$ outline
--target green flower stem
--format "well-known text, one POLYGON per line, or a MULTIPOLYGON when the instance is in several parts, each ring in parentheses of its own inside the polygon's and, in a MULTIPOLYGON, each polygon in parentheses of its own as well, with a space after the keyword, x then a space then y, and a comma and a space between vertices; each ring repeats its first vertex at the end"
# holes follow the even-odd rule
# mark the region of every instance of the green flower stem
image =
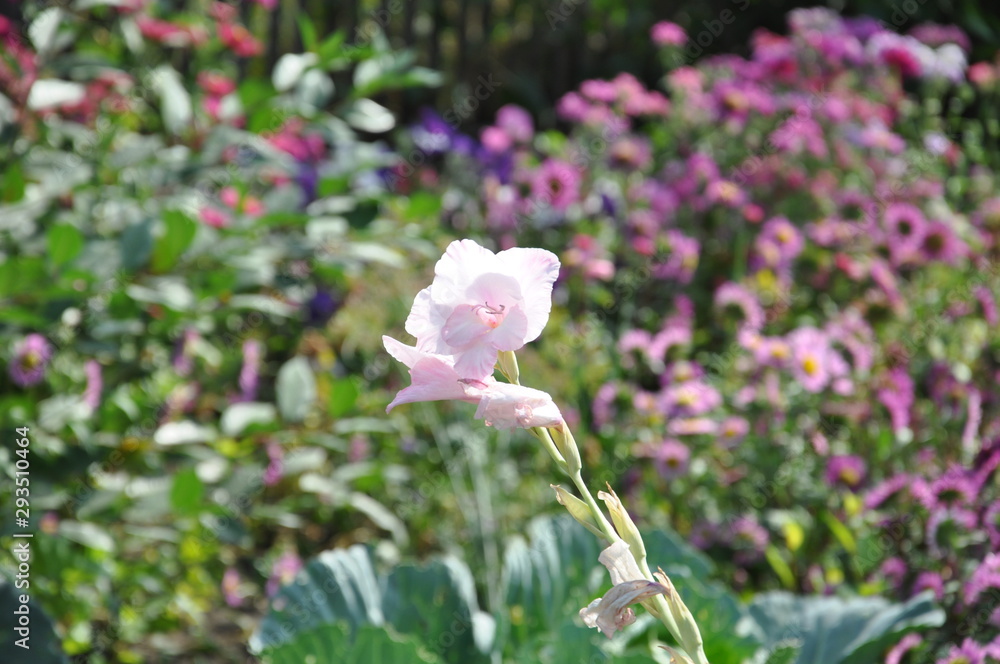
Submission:
MULTIPOLYGON (((553 439, 551 433, 545 427, 533 427, 530 432, 539 440, 560 469, 569 476, 585 502, 590 509, 595 521, 600 527, 608 541, 613 543, 621 538, 607 518, 583 480, 580 468, 570 473, 566 460, 553 439)), ((680 628, 664 596, 658 595, 642 604, 648 611, 663 623, 681 646, 693 660, 694 664, 709 664, 703 649, 703 640, 695 624, 693 630, 694 634, 688 634, 688 639, 683 638, 684 633, 680 628)), ((513 384, 520 385, 518 367, 514 353, 508 351, 501 359, 500 368, 505 377, 513 384)), ((641 571, 648 580, 655 580, 644 556, 638 562, 641 571)))
POLYGON ((595 519, 611 543, 615 542, 620 538, 606 517, 587 487, 583 480, 580 472, 577 472, 571 479, 584 500, 590 508, 595 519))

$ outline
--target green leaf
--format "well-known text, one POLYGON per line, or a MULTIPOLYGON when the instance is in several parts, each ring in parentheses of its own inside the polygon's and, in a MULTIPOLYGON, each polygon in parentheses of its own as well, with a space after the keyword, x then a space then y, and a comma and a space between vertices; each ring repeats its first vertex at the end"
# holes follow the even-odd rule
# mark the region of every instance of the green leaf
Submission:
POLYGON ((175 474, 173 483, 170 493, 170 501, 174 510, 181 516, 189 516, 197 514, 203 505, 204 487, 194 469, 186 469, 175 474))
POLYGON ((795 584, 795 576, 793 572, 777 547, 772 544, 768 546, 765 552, 765 556, 771 567, 781 580, 782 584, 788 588, 793 588, 795 584))
POLYGON ((755 631, 767 649, 772 649, 784 642, 799 641, 802 645, 794 662, 798 664, 875 664, 888 647, 908 631, 939 626, 944 623, 944 612, 935 606, 929 593, 922 594, 903 604, 895 604, 878 597, 798 597, 786 592, 772 592, 756 596, 748 608, 756 624, 755 631))
POLYGON ((273 423, 276 419, 277 415, 275 407, 271 403, 248 402, 246 403, 237 403, 230 406, 223 412, 220 421, 220 429, 224 435, 234 437, 240 435, 249 427, 256 425, 265 425, 273 423))
POLYGON ((165 227, 165 232, 156 242, 152 255, 152 270, 156 272, 164 272, 172 268, 194 239, 197 229, 197 224, 186 215, 178 211, 171 210, 163 213, 163 220, 165 227))
POLYGON ((315 402, 317 397, 316 381, 308 361, 305 357, 297 356, 284 364, 279 371, 276 380, 276 388, 278 407, 283 419, 289 422, 301 422, 315 402))
POLYGON ((447 556, 422 566, 404 565, 395 568, 385 581, 383 603, 386 620, 400 633, 423 635, 425 644, 445 661, 460 664, 489 661, 487 654, 492 646, 493 632, 489 624, 477 619, 478 612, 474 581, 468 567, 455 557, 447 556))
POLYGON ((0 179, 0 200, 6 203, 13 203, 19 201, 24 197, 25 187, 25 180, 23 172, 23 168, 17 160, 6 167, 0 179))
MULTIPOLYGON (((4 653, 3 660, 5 664, 68 664, 69 660, 60 646, 60 639, 55 631, 53 622, 37 603, 30 599, 25 605, 20 602, 23 596, 31 597, 33 593, 24 588, 15 588, 14 581, 0 577, 0 650, 4 653), (15 614, 15 611, 25 611, 20 607, 26 607, 29 622, 27 634, 18 633, 15 629, 20 627, 20 616, 25 614, 15 614), (20 647, 18 641, 27 637, 27 641, 21 642, 31 649, 20 647)), ((16 540, 13 545, 15 552, 19 544, 16 540)), ((31 551, 33 542, 26 544, 31 551)))
POLYGON ((329 400, 329 411, 331 416, 335 418, 340 418, 349 413, 354 406, 359 395, 359 390, 355 380, 350 378, 346 378, 334 382, 331 386, 329 400))
POLYGON ((383 629, 367 625, 359 627, 352 642, 346 625, 335 624, 321 626, 297 633, 294 639, 280 646, 265 650, 259 657, 264 664, 301 664, 305 662, 336 662, 344 664, 368 664, 382 661, 386 664, 438 664, 441 660, 422 647, 416 637, 395 635, 383 629))
POLYGON ((298 13, 297 20, 304 47, 309 51, 315 51, 318 43, 318 39, 315 26, 309 17, 304 13, 298 13))
POLYGON ((121 235, 121 258, 123 268, 127 270, 136 270, 146 264, 152 251, 153 246, 152 221, 148 219, 130 226, 121 235))
POLYGON ((62 266, 75 258, 84 247, 84 235, 74 226, 67 224, 59 224, 50 228, 46 236, 49 258, 55 266, 62 266))
POLYGON ((369 553, 362 545, 356 545, 346 550, 327 551, 309 562, 293 584, 282 587, 272 601, 271 609, 250 641, 250 648, 268 664, 300 663, 306 661, 385 662, 389 664, 416 662, 486 663, 493 636, 490 618, 478 610, 471 571, 460 561, 449 556, 423 566, 402 565, 380 579, 374 571, 369 553))

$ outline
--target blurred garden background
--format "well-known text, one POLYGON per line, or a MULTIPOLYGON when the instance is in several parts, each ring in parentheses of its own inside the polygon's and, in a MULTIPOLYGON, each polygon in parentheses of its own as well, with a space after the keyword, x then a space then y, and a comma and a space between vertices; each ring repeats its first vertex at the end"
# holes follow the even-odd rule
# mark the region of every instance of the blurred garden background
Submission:
POLYGON ((1000 57, 1000 14, 990 2, 929 0, 811 3, 722 0, 673 3, 594 0, 391 0, 328 3, 317 0, 68 0, 0 3, 0 450, 0 660, 13 663, 262 662, 667 662, 670 637, 647 613, 612 640, 584 627, 577 613, 608 586, 596 539, 566 516, 549 485, 566 482, 531 435, 487 428, 464 403, 418 403, 384 411, 409 377, 381 346, 383 333, 403 340, 408 311, 449 241, 469 237, 494 250, 539 246, 562 260, 548 326, 519 356, 522 383, 551 393, 576 434, 591 488, 614 487, 645 534, 651 563, 667 571, 699 622, 711 663, 1000 662, 1000 57), (18 646, 16 610, 30 595, 31 651, 18 646), (18 546, 30 532, 30 576, 19 578, 18 546))

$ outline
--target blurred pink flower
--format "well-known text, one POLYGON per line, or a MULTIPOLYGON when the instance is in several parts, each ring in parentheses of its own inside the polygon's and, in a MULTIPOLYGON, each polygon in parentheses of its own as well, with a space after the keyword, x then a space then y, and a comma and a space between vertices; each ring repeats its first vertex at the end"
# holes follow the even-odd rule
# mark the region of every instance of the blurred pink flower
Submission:
POLYGON ((683 28, 675 23, 664 21, 654 24, 651 30, 651 40, 658 46, 682 46, 687 42, 688 38, 683 28))

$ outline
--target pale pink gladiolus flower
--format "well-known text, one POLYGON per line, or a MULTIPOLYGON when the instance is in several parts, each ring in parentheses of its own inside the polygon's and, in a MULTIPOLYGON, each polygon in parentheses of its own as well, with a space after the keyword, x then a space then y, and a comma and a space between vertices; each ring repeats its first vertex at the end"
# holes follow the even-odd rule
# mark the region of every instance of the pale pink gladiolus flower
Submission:
POLYGON ((456 371, 453 357, 426 352, 404 344, 387 336, 382 337, 387 352, 410 369, 411 385, 399 392, 387 408, 387 412, 400 404, 424 401, 459 400, 477 404, 476 418, 484 420, 487 425, 503 429, 559 426, 563 424, 561 413, 549 395, 539 390, 500 382, 489 376, 481 380, 465 379, 456 371))
POLYGON ((617 631, 634 622, 636 618, 630 606, 660 594, 668 594, 669 590, 666 586, 646 579, 640 570, 627 544, 619 539, 601 552, 598 560, 608 568, 614 586, 601 598, 597 598, 586 607, 580 610, 579 614, 588 627, 598 627, 609 639, 617 631))
POLYGON ((538 337, 547 322, 551 306, 551 293, 560 265, 557 257, 549 251, 533 248, 512 248, 495 254, 470 239, 451 243, 435 268, 435 277, 431 285, 418 293, 404 329, 417 338, 417 346, 421 351, 454 357, 454 368, 463 379, 480 380, 492 375, 499 351, 515 351, 538 337))

